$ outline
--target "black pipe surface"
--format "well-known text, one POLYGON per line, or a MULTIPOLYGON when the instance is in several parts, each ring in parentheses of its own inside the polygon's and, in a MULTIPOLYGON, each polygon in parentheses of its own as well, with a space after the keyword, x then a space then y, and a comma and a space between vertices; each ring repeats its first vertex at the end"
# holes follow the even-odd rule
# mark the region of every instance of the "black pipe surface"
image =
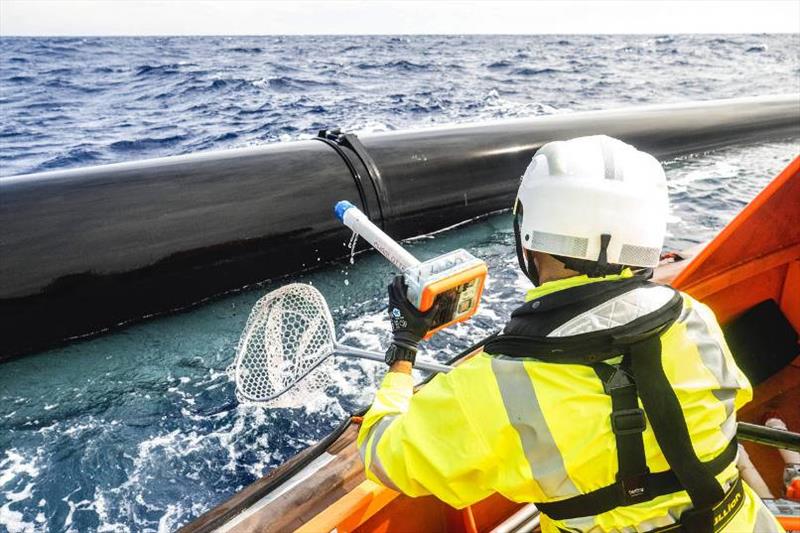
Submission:
POLYGON ((0 183, 0 361, 139 318, 192 305, 204 299, 256 282, 310 268, 345 255, 349 232, 336 221, 331 210, 336 201, 349 198, 398 239, 425 233, 510 206, 522 173, 536 150, 548 141, 600 133, 612 135, 663 158, 732 144, 800 136, 800 100, 796 94, 568 114, 499 122, 360 136, 368 162, 353 149, 311 140, 5 178, 0 183))
POLYGON ((740 440, 744 440, 777 448, 800 452, 800 434, 784 430, 742 422, 738 422, 737 432, 737 436, 740 440))

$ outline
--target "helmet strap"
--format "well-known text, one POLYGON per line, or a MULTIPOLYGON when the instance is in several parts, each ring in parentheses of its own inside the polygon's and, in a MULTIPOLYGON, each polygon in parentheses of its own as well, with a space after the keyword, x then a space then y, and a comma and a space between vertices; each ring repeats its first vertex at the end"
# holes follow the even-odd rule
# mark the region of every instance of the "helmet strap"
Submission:
POLYGON ((602 277, 608 275, 620 274, 625 265, 609 264, 607 260, 607 249, 611 239, 611 234, 601 234, 600 239, 600 251, 598 255, 598 259, 594 261, 583 259, 554 255, 555 258, 563 263, 565 267, 590 277, 602 277))
POLYGON ((600 250, 594 271, 590 275, 590 277, 595 277, 603 275, 603 273, 607 271, 609 266, 607 259, 607 249, 611 239, 611 234, 601 234, 600 239, 600 250))
POLYGON ((517 205, 518 210, 513 217, 513 225, 515 237, 515 246, 518 262, 521 270, 535 286, 539 286, 539 274, 535 264, 531 261, 527 261, 525 255, 525 251, 522 244, 521 234, 519 220, 521 216, 521 206, 517 205))

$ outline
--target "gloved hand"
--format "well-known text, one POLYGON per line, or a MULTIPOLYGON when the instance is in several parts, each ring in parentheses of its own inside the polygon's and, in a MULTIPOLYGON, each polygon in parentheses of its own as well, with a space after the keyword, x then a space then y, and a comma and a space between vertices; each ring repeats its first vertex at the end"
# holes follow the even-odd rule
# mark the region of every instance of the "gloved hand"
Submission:
POLYGON ((407 299, 407 288, 404 281, 404 277, 400 275, 395 277, 392 283, 388 286, 389 302, 388 310, 393 333, 393 344, 416 352, 420 341, 432 327, 433 319, 437 308, 437 304, 424 313, 420 311, 407 299))

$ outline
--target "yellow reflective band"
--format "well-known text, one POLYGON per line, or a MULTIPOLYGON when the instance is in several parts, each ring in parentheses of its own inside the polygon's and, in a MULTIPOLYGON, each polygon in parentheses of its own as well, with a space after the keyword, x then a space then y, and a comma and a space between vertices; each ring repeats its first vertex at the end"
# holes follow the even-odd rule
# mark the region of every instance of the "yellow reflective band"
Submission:
POLYGON ((392 482, 385 470, 378 456, 375 457, 370 470, 383 485, 389 488, 398 492, 401 492, 399 488, 392 482))
POLYGON ((687 336, 696 346, 703 364, 717 380, 721 388, 728 389, 737 389, 739 385, 735 374, 728 364, 719 342, 710 332, 708 326, 696 309, 692 307, 689 311, 685 323, 687 336))
POLYGON ((730 362, 723 348, 723 344, 718 335, 714 335, 707 321, 701 314, 700 304, 692 300, 686 303, 687 306, 679 320, 686 328, 686 336, 695 346, 702 364, 719 384, 719 388, 710 391, 715 398, 723 405, 725 412, 725 418, 720 426, 720 430, 728 442, 735 437, 736 429, 736 420, 734 415, 737 392, 741 389, 735 366, 730 362))
POLYGON ((495 376, 509 420, 518 434, 533 477, 537 481, 548 498, 563 498, 577 495, 579 492, 568 475, 560 452, 550 432, 542 411, 532 382, 524 367, 525 362, 499 359, 493 359, 491 363, 492 370, 495 376))
POLYGON ((730 417, 734 412, 734 400, 736 396, 736 390, 732 389, 716 389, 711 391, 714 396, 723 404, 725 408, 726 418, 730 417))
POLYGON ((373 474, 382 484, 394 490, 398 490, 387 474, 377 454, 377 445, 386 430, 397 417, 397 415, 389 415, 384 417, 374 426, 370 430, 359 449, 359 452, 367 470, 373 474), (368 457, 366 452, 369 447, 370 453, 368 457))
POLYGON ((366 466, 368 463, 368 458, 370 461, 373 457, 367 457, 366 451, 370 443, 376 435, 380 438, 388 425, 395 419, 397 415, 386 415, 376 424, 370 429, 359 448, 360 457, 366 466))

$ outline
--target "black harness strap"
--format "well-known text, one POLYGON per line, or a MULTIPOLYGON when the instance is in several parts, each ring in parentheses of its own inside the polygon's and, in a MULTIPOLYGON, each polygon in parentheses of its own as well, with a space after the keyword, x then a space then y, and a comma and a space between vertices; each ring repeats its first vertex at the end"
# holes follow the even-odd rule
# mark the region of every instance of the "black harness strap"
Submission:
MULTIPOLYGON (((538 509, 552 519, 561 520, 586 516, 595 516, 625 505, 624 489, 621 481, 617 482, 591 492, 562 500, 550 502, 535 502, 538 509)), ((672 469, 661 472, 647 474, 644 480, 645 491, 648 496, 642 501, 648 501, 657 497, 682 491, 684 488, 672 469)), ((735 460, 738 452, 738 443, 734 438, 721 454, 705 464, 714 475, 720 473, 735 460)))
POLYGON ((713 507, 724 498, 725 493, 706 464, 701 461, 695 453, 684 416, 676 394, 669 382, 663 368, 660 336, 654 336, 633 345, 630 350, 633 374, 640 387, 639 394, 660 448, 672 470, 691 499, 695 508, 682 514, 681 521, 692 531, 713 531, 713 507))
MULTIPOLYGON (((743 506, 745 500, 745 496, 741 478, 738 478, 734 484, 725 495, 724 499, 716 504, 712 510, 714 527, 714 531, 721 531, 733 518, 743 506)), ((681 521, 677 523, 651 530, 649 533, 694 533, 694 530, 681 521)), ((559 533, 572 533, 560 527, 558 529, 559 533)))
POLYGON ((646 427, 645 413, 638 405, 637 386, 624 369, 627 356, 621 365, 617 367, 603 363, 598 363, 593 366, 595 372, 603 383, 605 393, 611 396, 612 410, 610 417, 611 426, 616 438, 618 465, 616 479, 621 485, 625 506, 648 500, 645 482, 645 478, 650 471, 647 465, 642 434, 646 427))
MULTIPOLYGON (((611 423, 617 446, 618 470, 615 483, 590 492, 560 501, 536 503, 540 510, 555 521, 601 514, 616 508, 652 500, 656 497, 686 490, 694 508, 682 513, 678 527, 691 532, 712 532, 719 519, 714 513, 727 496, 715 477, 736 460, 737 443, 734 438, 717 458, 703 463, 695 453, 680 403, 665 373, 662 362, 661 334, 677 320, 683 307, 682 298, 678 292, 660 309, 639 317, 624 325, 604 330, 564 337, 552 337, 539 326, 563 323, 580 312, 580 301, 591 296, 582 293, 590 289, 578 287, 556 298, 533 300, 515 311, 503 334, 489 340, 483 348, 486 353, 505 358, 535 359, 546 363, 590 365, 603 383, 604 391, 612 397, 611 423), (651 474, 646 463, 642 434, 648 420, 671 470, 651 474), (618 367, 601 362, 620 355, 624 355, 622 364, 618 367), (642 402, 643 410, 639 408, 638 399, 642 402)), ((589 287, 603 293, 603 300, 636 288, 620 282, 619 286, 589 287)))

